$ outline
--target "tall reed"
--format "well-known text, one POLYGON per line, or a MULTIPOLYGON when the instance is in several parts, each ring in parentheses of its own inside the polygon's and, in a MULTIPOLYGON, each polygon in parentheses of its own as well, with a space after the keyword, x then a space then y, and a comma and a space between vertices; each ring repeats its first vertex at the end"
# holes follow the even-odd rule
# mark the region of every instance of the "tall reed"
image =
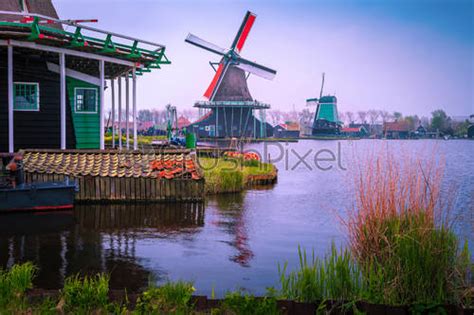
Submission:
POLYGON ((369 158, 358 166, 355 176, 356 202, 345 222, 348 228, 350 248, 362 271, 367 285, 366 298, 377 303, 400 304, 423 303, 459 303, 466 285, 469 257, 466 245, 462 249, 451 229, 448 204, 450 196, 442 195, 443 164, 433 157, 426 159, 417 155, 395 153, 387 149, 369 158))

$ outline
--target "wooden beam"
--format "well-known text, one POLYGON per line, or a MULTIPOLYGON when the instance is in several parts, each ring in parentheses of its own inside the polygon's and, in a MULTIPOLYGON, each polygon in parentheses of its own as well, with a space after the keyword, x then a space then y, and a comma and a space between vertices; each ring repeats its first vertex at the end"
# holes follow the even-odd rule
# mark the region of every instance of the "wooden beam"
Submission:
MULTIPOLYGON (((134 67, 138 65, 136 63, 116 58, 80 51, 75 50, 56 47, 43 45, 32 42, 26 42, 14 40, 7 40, 5 41, 0 41, 0 45, 10 45, 16 47, 20 47, 38 50, 49 52, 60 53, 64 53, 68 55, 73 56, 89 59, 104 61, 110 63, 119 64, 124 65, 130 67, 134 67)), ((141 64, 138 66, 141 67, 141 64)))

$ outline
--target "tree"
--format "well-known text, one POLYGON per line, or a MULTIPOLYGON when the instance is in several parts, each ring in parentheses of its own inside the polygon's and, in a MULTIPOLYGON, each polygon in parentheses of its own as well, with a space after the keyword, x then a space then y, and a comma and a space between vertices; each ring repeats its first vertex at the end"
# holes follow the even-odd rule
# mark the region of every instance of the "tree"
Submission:
POLYGON ((451 127, 451 119, 443 110, 439 109, 432 112, 431 126, 431 130, 435 131, 439 131, 443 133, 448 133, 452 132, 451 127))
POLYGON ((365 111, 358 111, 357 113, 360 123, 365 124, 366 122, 367 112, 365 111))
POLYGON ((350 124, 354 122, 354 117, 355 119, 354 115, 355 116, 353 112, 349 111, 348 110, 345 114, 346 118, 348 122, 348 124, 350 124))
POLYGON ((418 116, 416 115, 412 115, 414 116, 406 116, 404 119, 404 120, 409 126, 410 130, 415 130, 419 125, 420 124, 420 120, 418 116))
POLYGON ((393 116, 396 121, 400 120, 403 116, 402 113, 398 112, 394 112, 393 115, 393 116))
POLYGON ((383 124, 384 123, 387 122, 390 118, 391 116, 389 112, 385 110, 381 110, 379 114, 382 119, 383 124))
POLYGON ((301 129, 303 132, 303 134, 311 134, 311 131, 313 119, 313 115, 307 107, 300 112, 298 114, 299 118, 299 122, 301 129))
POLYGON ((145 110, 139 110, 138 113, 138 121, 141 122, 148 122, 153 120, 153 117, 151 111, 147 109, 143 109, 145 110))

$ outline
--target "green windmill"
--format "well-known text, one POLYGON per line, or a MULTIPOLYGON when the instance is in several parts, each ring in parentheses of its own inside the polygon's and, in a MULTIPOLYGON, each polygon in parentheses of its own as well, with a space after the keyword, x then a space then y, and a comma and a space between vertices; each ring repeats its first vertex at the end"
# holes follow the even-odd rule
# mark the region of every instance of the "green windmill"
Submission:
POLYGON ((320 93, 319 98, 311 98, 306 100, 308 106, 317 105, 315 116, 313 123, 312 130, 312 136, 325 135, 334 135, 339 133, 341 122, 339 121, 337 107, 337 99, 334 95, 329 95, 323 96, 323 91, 325 79, 325 75, 323 72, 322 77, 322 81, 320 93))

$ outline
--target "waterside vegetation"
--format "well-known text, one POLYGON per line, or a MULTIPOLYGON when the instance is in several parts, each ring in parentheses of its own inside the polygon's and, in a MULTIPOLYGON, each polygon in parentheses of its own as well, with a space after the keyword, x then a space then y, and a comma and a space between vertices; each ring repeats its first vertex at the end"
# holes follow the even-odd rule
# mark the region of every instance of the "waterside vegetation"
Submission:
POLYGON ((255 160, 246 161, 242 159, 214 158, 200 157, 198 160, 200 166, 203 171, 205 180, 205 188, 206 194, 211 194, 237 192, 243 191, 246 188, 256 179, 261 178, 269 178, 269 180, 275 180, 277 175, 277 171, 274 165, 255 160))

